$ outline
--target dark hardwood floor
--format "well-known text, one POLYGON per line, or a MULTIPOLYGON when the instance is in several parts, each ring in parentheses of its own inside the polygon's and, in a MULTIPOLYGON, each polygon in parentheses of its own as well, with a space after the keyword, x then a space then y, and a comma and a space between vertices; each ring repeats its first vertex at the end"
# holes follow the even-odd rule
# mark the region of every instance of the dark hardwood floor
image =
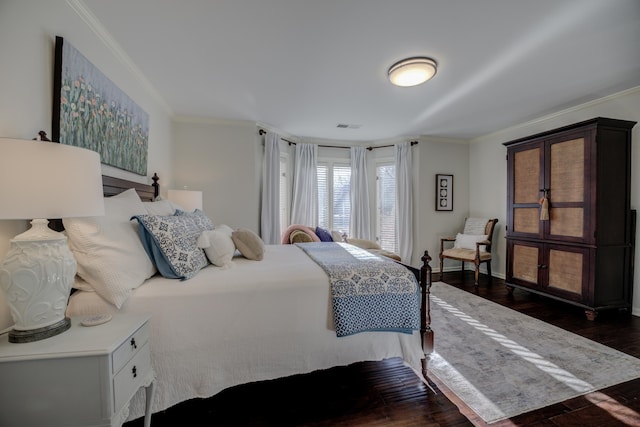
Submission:
MULTIPOLYGON (((208 399, 192 400, 153 415, 152 427, 172 426, 455 426, 486 425, 437 380, 429 379, 429 387, 420 381, 413 372, 396 358, 381 362, 368 362, 270 381, 243 385, 226 390, 208 399)), ((473 273, 455 273, 444 274, 444 282, 491 300, 634 356, 640 358, 640 318, 618 311, 602 312, 595 321, 588 321, 580 308, 515 289, 513 297, 508 297, 503 280, 494 278, 492 286, 488 286, 488 277, 482 276, 478 290, 473 285, 473 273)), ((640 378, 491 425, 493 426, 609 426, 640 425, 640 378)), ((125 427, 142 427, 142 418, 125 424, 125 427)), ((434 274, 434 282, 440 274, 434 274)))

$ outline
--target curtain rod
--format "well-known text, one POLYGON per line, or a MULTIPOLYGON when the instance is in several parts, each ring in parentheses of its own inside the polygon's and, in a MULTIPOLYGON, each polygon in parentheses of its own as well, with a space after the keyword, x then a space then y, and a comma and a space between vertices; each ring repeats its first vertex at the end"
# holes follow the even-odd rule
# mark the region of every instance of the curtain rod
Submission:
MULTIPOLYGON (((318 145, 318 147, 327 148, 336 148, 349 149, 352 147, 347 146, 325 145, 318 145)), ((370 146, 365 148, 369 151, 371 151, 378 148, 383 148, 392 147, 395 145, 385 145, 383 146, 370 146)), ((279 138, 282 140, 288 143, 288 145, 296 145, 296 142, 291 141, 284 138, 279 138)), ((259 129, 259 135, 263 135, 267 133, 264 129, 259 129)), ((410 144, 412 146, 418 144, 418 141, 411 141, 410 144)))
MULTIPOLYGON (((296 143, 294 142, 281 137, 280 138, 280 139, 286 142, 290 145, 295 145, 296 143)), ((259 135, 263 135, 267 133, 266 132, 264 129, 259 129, 259 135)))

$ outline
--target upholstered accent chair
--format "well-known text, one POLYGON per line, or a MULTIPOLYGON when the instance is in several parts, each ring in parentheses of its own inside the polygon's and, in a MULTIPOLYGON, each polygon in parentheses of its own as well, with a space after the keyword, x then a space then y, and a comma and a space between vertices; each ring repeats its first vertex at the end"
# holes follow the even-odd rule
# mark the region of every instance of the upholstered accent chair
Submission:
POLYGON ((440 280, 442 280, 444 259, 452 259, 462 261, 462 271, 464 271, 464 266, 465 262, 472 262, 475 266, 475 286, 478 286, 479 268, 482 263, 486 263, 490 284, 492 282, 491 267, 491 247, 493 232, 498 219, 474 218, 466 218, 463 233, 458 233, 456 237, 446 237, 440 239, 440 280), (445 250, 445 243, 449 247, 445 250), (449 246, 452 241, 453 247, 449 246))

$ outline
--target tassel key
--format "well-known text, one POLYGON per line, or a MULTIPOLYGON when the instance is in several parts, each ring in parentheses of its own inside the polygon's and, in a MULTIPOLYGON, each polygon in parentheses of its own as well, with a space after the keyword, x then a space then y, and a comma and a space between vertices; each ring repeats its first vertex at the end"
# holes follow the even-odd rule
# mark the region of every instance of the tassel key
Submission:
POLYGON ((545 195, 544 197, 540 199, 539 204, 541 205, 540 216, 540 220, 543 221, 548 221, 549 219, 549 202, 545 191, 545 195))

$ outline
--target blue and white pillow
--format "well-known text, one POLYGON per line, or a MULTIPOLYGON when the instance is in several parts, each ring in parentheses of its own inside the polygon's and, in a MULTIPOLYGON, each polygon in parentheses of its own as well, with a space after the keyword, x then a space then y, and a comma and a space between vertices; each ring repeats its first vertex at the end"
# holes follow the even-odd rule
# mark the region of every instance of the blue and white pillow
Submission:
POLYGON ((209 230, 213 230, 214 228, 213 222, 211 220, 202 210, 197 209, 193 212, 187 212, 180 210, 176 210, 175 215, 180 216, 185 216, 193 218, 197 225, 200 227, 201 231, 209 230))
POLYGON ((197 240, 203 230, 201 222, 192 215, 159 216, 155 215, 136 215, 131 218, 138 220, 138 232, 143 246, 149 257, 156 266, 161 275, 168 278, 177 278, 185 280, 195 276, 199 270, 207 265, 208 261, 203 250, 197 246, 197 240))

